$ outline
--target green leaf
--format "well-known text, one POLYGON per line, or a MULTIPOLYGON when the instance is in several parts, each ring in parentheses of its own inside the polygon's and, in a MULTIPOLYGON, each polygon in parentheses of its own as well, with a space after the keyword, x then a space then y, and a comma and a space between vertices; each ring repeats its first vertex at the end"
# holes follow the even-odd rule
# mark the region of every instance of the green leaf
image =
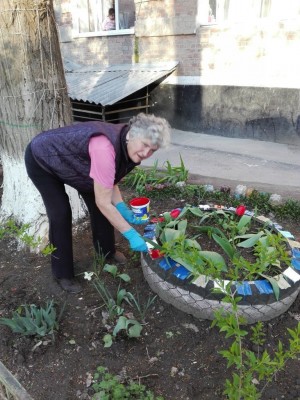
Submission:
POLYGON ((231 260, 232 260, 235 255, 236 255, 236 251, 234 247, 232 246, 228 240, 229 239, 219 237, 218 235, 212 234, 213 239, 218 243, 231 260))
POLYGON ((141 323, 140 325, 137 321, 131 320, 129 320, 128 322, 128 326, 129 324, 133 324, 128 330, 128 336, 132 338, 133 337, 140 337, 142 329, 143 329, 141 323))
POLYGON ((120 289, 117 293, 117 305, 119 305, 119 307, 126 296, 127 292, 126 289, 120 289))
POLYGON ((23 332, 23 328, 18 325, 14 319, 4 318, 0 318, 0 323, 1 325, 5 325, 9 327, 13 332, 17 333, 21 333, 23 332))
MULTIPOLYGON (((194 264, 192 264, 185 260, 180 257, 177 257, 172 255, 172 259, 176 262, 180 264, 186 268, 191 272, 192 272, 196 269, 195 268, 194 264)), ((198 261, 199 265, 204 265, 204 263, 201 259, 199 260, 198 261)))
POLYGON ((200 208, 196 207, 190 207, 189 210, 192 214, 198 216, 198 217, 202 217, 203 216, 203 212, 200 208))
POLYGON ((180 231, 173 229, 167 228, 164 230, 165 240, 167 242, 172 242, 176 239, 177 239, 181 236, 181 232, 178 232, 180 231))
POLYGON ((187 220, 185 219, 186 220, 181 220, 178 224, 178 231, 179 231, 183 234, 185 234, 187 226, 187 220))
POLYGON ((120 330, 122 330, 126 329, 126 324, 127 318, 124 316, 120 316, 115 327, 113 331, 113 336, 116 336, 120 330))
POLYGON ((243 215, 240 219, 238 223, 237 228, 239 232, 246 226, 250 224, 252 217, 247 215, 243 215))
POLYGON ((213 233, 218 235, 226 239, 226 237, 222 231, 219 228, 210 226, 209 225, 207 226, 200 226, 196 227, 194 226, 198 231, 203 232, 209 234, 213 234, 213 233))
POLYGON ((218 253, 211 251, 200 251, 199 254, 201 257, 203 259, 207 261, 212 263, 214 266, 219 268, 223 271, 227 271, 227 266, 225 261, 223 257, 218 253))
POLYGON ((280 289, 276 280, 272 277, 263 274, 259 274, 263 277, 269 281, 272 286, 274 294, 275 297, 278 302, 280 294, 280 289))
POLYGON ((201 246, 200 245, 196 240, 192 239, 185 239, 185 247, 195 248, 201 250, 201 246))
POLYGON ((117 267, 116 265, 106 264, 105 263, 103 270, 110 273, 111 274, 115 277, 117 273, 118 268, 117 267))
POLYGON ((259 240, 264 233, 265 232, 261 231, 257 233, 252 235, 253 236, 242 242, 237 244, 238 247, 247 248, 253 247, 259 240))
POLYGON ((107 348, 111 347, 113 342, 112 340, 112 336, 111 334, 107 334, 103 337, 104 347, 107 348))
POLYGON ((125 273, 121 273, 123 274, 119 274, 118 277, 125 282, 130 282, 131 279, 129 275, 125 273))

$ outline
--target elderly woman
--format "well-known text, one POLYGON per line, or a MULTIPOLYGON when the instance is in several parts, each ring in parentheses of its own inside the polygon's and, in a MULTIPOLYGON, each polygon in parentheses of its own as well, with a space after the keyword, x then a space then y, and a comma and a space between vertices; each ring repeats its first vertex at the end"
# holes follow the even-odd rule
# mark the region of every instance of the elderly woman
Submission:
POLYGON ((28 175, 40 193, 44 202, 49 222, 49 241, 56 249, 51 256, 52 274, 63 290, 73 293, 81 292, 81 286, 74 279, 74 274, 72 240, 72 215, 68 196, 65 190, 65 184, 71 186, 77 190, 84 201, 90 214, 94 248, 99 253, 103 254, 110 260, 121 263, 126 263, 126 257, 115 249, 114 227, 129 241, 131 249, 135 251, 147 251, 146 243, 142 237, 130 224, 139 224, 133 213, 124 203, 117 183, 136 166, 149 157, 158 149, 167 145, 170 139, 170 127, 165 119, 141 113, 131 119, 128 124, 114 124, 97 121, 84 122, 43 132, 36 136, 27 147, 25 154, 25 161, 28 175))

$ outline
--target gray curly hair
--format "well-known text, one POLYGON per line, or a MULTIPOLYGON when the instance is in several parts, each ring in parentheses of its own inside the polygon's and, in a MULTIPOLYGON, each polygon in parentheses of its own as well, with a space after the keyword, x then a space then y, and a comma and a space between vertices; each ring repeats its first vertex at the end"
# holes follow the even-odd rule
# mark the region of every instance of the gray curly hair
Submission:
POLYGON ((140 113, 129 120, 129 124, 130 128, 128 133, 130 139, 137 138, 146 138, 151 140, 152 144, 160 148, 165 147, 170 143, 171 133, 171 128, 168 122, 163 118, 154 116, 153 114, 148 114, 140 113))

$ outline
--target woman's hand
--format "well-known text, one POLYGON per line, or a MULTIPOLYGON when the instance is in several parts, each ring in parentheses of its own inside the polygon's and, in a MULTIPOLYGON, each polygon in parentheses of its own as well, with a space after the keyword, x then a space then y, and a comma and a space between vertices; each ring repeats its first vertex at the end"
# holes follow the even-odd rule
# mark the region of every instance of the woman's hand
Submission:
POLYGON ((133 228, 132 228, 127 231, 122 233, 124 237, 128 240, 130 244, 130 248, 135 251, 146 252, 148 251, 148 248, 145 241, 139 233, 133 228))
POLYGON ((125 220, 131 224, 140 225, 147 223, 147 220, 143 220, 136 218, 136 217, 132 210, 129 209, 123 201, 116 204, 116 208, 125 220))

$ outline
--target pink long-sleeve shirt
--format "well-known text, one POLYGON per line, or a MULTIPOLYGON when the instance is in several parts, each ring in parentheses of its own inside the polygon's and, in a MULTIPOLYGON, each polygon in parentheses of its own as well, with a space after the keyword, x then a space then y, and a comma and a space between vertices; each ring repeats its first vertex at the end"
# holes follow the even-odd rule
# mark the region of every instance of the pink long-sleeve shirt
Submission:
POLYGON ((91 165, 90 172, 89 176, 95 181, 104 187, 110 189, 112 189, 114 185, 115 175, 115 152, 114 148, 112 144, 107 137, 103 136, 97 136, 91 138, 89 142, 89 153, 91 160, 91 165))

